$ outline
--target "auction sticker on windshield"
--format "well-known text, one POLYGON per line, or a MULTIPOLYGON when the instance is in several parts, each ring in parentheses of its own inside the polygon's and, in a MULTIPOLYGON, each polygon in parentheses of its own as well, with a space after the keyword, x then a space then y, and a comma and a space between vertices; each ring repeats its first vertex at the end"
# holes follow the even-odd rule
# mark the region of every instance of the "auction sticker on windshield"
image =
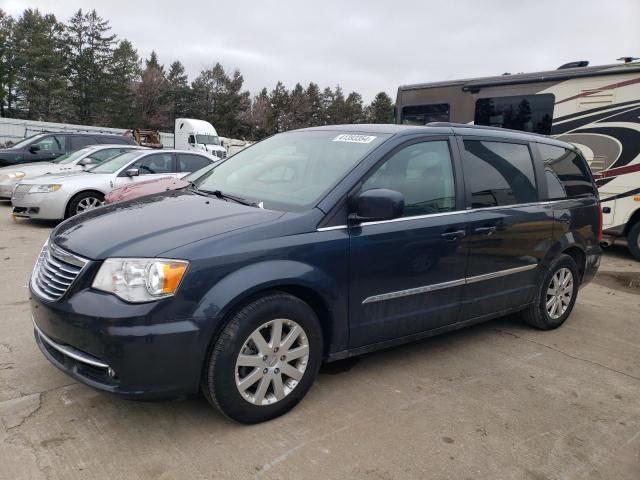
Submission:
POLYGON ((362 135, 346 134, 340 134, 333 139, 334 142, 364 143, 366 144, 370 143, 377 138, 375 136, 362 135))

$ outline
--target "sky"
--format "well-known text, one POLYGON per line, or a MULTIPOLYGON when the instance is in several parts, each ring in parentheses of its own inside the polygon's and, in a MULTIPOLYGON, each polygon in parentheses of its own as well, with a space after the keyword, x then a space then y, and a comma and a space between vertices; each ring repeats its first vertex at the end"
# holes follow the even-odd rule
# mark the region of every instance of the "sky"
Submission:
POLYGON ((227 70, 240 69, 245 79, 245 87, 255 94, 264 86, 271 90, 279 79, 290 89, 298 82, 306 86, 311 80, 323 87, 340 84, 346 93, 356 90, 368 103, 378 91, 385 91, 394 98, 399 85, 497 74, 551 70, 570 61, 587 60, 593 65, 615 63, 620 56, 640 56, 640 0, 541 0, 529 1, 507 0, 395 0, 319 1, 263 0, 245 1, 193 0, 189 1, 145 0, 0 0, 0 8, 17 17, 26 8, 37 8, 65 22, 81 5, 84 10, 95 8, 99 15, 110 21, 113 33, 130 40, 144 59, 154 49, 165 66, 177 59, 183 63, 191 81, 203 70, 219 61, 227 70))

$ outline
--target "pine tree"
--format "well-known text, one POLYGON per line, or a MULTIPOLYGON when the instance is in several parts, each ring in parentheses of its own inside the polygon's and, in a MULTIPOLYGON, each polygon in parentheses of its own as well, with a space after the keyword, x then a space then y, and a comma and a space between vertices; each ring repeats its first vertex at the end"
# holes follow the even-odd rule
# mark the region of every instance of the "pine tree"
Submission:
POLYGON ((333 91, 332 100, 330 104, 328 104, 327 110, 328 124, 334 125, 347 123, 345 108, 345 100, 343 92, 341 87, 337 85, 334 92, 333 91))
POLYGON ((367 109, 367 121, 371 123, 393 123, 393 118, 394 106, 390 97, 384 92, 379 92, 371 103, 367 109))
POLYGON ((267 89, 263 88, 259 94, 253 100, 251 109, 250 122, 250 136, 255 140, 260 140, 269 135, 269 120, 271 117, 271 108, 269 96, 267 89))
POLYGON ((14 104, 13 98, 15 85, 15 56, 14 37, 15 23, 13 19, 0 8, 0 118, 14 114, 13 108, 14 104))
POLYGON ((175 61, 170 65, 167 77, 167 86, 170 105, 170 119, 173 124, 176 118, 182 117, 186 113, 189 91, 188 78, 184 67, 180 61, 175 61))
POLYGON ((355 92, 351 92, 347 97, 345 101, 345 123, 363 123, 364 119, 363 102, 362 97, 359 93, 355 92))
POLYGON ((309 100, 304 89, 300 83, 297 83, 290 94, 290 114, 291 118, 290 129, 304 128, 310 126, 310 116, 309 100))
POLYGON ((142 73, 138 91, 138 106, 141 120, 145 128, 154 128, 158 129, 171 127, 171 123, 169 117, 169 109, 166 101, 167 97, 167 84, 165 76, 164 67, 159 64, 156 52, 152 51, 149 59, 145 60, 145 68, 142 73))
POLYGON ((26 118, 40 120, 49 119, 60 120, 66 103, 64 99, 66 88, 64 73, 65 61, 63 54, 62 37, 63 27, 52 14, 43 15, 37 10, 27 9, 14 25, 13 46, 15 77, 15 87, 18 97, 18 107, 26 118))
POLYGON ((319 126, 324 124, 323 119, 323 111, 322 99, 319 87, 316 83, 310 82, 305 92, 307 99, 309 113, 308 122, 308 126, 319 126))
POLYGON ((291 125, 290 102, 289 93, 282 82, 278 81, 274 89, 270 95, 270 116, 268 125, 268 129, 270 134, 282 132, 289 130, 291 125))
POLYGON ((116 36, 109 33, 110 29, 109 22, 98 16, 95 10, 85 14, 79 9, 71 18, 66 28, 65 42, 68 47, 68 77, 70 82, 71 102, 74 110, 73 115, 75 120, 80 123, 93 124, 103 119, 106 99, 108 98, 110 83, 109 73, 112 69, 113 47, 116 41, 116 36))
POLYGON ((110 126, 125 128, 133 128, 139 123, 140 119, 136 107, 135 109, 137 89, 141 76, 140 60, 136 51, 128 40, 121 40, 113 53, 113 60, 111 74, 111 86, 109 94, 109 102, 110 126))

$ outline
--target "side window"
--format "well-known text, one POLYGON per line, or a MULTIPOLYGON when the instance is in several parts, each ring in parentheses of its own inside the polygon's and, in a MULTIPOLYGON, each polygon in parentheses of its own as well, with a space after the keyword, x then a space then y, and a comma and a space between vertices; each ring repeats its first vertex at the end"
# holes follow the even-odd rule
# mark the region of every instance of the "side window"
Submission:
POLYGON ((127 168, 138 168, 140 175, 153 174, 164 174, 173 173, 173 154, 169 153, 154 153, 146 156, 138 160, 127 168))
POLYGON ((465 173, 465 182, 467 190, 471 196, 471 208, 482 208, 534 202, 538 200, 532 159, 527 145, 489 141, 464 140, 465 152, 463 165, 465 173))
POLYGON ((451 211, 455 210, 455 185, 451 158, 448 141, 428 141, 407 146, 395 153, 379 167, 363 184, 362 191, 380 188, 395 190, 403 194, 405 199, 405 207, 404 216, 412 216, 451 211))
POLYGON ((86 146, 91 145, 98 143, 94 137, 86 135, 75 135, 70 137, 71 144, 70 146, 70 150, 74 151, 86 146))
POLYGON ((538 144, 538 148, 541 156, 544 162, 545 170, 545 178, 547 183, 549 199, 553 199, 572 198, 596 194, 591 178, 586 161, 574 152, 560 147, 544 144, 538 144))
POLYGON ((212 162, 208 159, 199 155, 177 153, 178 163, 178 171, 190 173, 205 167, 212 162))
POLYGON ((402 118, 402 124, 409 125, 424 125, 431 122, 449 122, 449 104, 442 103, 444 104, 434 104, 403 107, 401 112, 402 118))
POLYGON ((32 145, 37 145, 40 149, 41 152, 65 152, 65 136, 54 135, 50 135, 43 138, 37 142, 32 145))
POLYGON ((537 95, 530 95, 484 98, 476 101, 474 124, 480 125, 500 127, 549 135, 551 130, 555 98, 554 94, 541 94, 537 95))
POLYGON ((193 135, 189 135, 188 139, 188 143, 191 144, 195 144, 195 136, 193 135))

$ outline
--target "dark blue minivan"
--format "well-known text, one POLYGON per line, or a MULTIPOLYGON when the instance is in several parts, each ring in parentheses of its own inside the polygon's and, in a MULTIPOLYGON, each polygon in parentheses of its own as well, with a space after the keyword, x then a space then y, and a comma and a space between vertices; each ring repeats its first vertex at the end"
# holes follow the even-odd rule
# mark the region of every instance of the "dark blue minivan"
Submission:
POLYGON ((189 188, 102 207, 65 221, 54 230, 39 256, 30 282, 32 311, 37 343, 47 359, 76 379, 99 390, 135 398, 172 397, 200 391, 226 416, 244 423, 262 422, 287 412, 309 391, 322 361, 332 361, 430 336, 515 312, 537 329, 560 327, 572 310, 580 287, 592 279, 599 265, 602 222, 596 188, 585 159, 574 146, 543 136, 486 127, 438 123, 420 127, 389 125, 351 125, 311 128, 275 135, 225 160, 189 188))

